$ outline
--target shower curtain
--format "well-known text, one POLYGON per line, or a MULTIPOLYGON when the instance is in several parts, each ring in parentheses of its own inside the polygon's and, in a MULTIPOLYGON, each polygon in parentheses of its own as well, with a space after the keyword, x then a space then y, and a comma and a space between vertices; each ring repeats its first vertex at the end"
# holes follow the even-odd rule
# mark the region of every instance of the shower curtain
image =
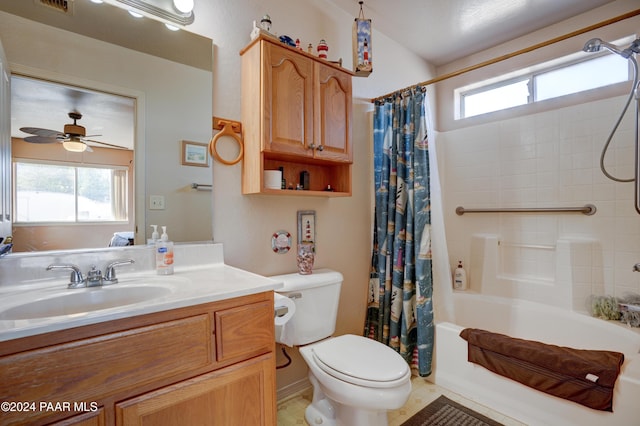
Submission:
POLYGON ((369 298, 365 334, 397 350, 420 376, 427 376, 431 373, 434 332, 432 248, 429 142, 427 135, 426 97, 424 88, 418 87, 376 103, 374 115, 374 166, 375 206, 372 261, 369 285, 369 298))

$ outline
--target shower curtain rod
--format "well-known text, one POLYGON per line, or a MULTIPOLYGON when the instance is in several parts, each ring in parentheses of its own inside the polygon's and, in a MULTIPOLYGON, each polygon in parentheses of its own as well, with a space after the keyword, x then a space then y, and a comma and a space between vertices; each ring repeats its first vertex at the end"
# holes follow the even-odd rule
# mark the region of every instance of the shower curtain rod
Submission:
POLYGON ((371 103, 379 100, 387 98, 398 92, 403 92, 419 86, 426 86, 458 76, 466 73, 472 71, 527 53, 585 33, 635 16, 640 15, 640 9, 637 9, 600 22, 549 40, 500 56, 494 58, 480 63, 451 72, 442 75, 426 81, 412 85, 396 91, 371 99, 371 103))

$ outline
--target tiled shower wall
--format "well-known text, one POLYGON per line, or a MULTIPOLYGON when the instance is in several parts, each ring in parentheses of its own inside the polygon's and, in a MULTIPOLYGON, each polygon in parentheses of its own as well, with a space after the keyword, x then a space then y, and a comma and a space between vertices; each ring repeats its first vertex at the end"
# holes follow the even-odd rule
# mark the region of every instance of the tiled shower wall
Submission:
MULTIPOLYGON (((548 277, 556 272, 555 257, 548 255, 548 249, 554 250, 558 240, 576 240, 590 242, 591 252, 582 254, 579 260, 581 293, 605 294, 622 297, 629 292, 640 293, 640 273, 632 271, 632 266, 640 260, 640 216, 634 209, 633 183, 617 183, 607 179, 599 169, 600 153, 608 135, 624 105, 626 95, 578 105, 449 131, 438 135, 439 156, 448 246, 452 268, 457 260, 470 260, 470 241, 473 234, 496 234, 502 245, 503 259, 514 259, 515 252, 509 252, 509 246, 520 252, 535 251, 535 247, 543 247, 544 255, 533 255, 503 264, 500 272, 511 275, 548 277), (545 213, 527 214, 491 213, 456 215, 455 208, 534 207, 555 207, 580 206, 592 202, 597 208, 597 213, 591 217, 578 213, 545 213)), ((614 138, 605 160, 610 173, 623 178, 632 178, 634 171, 634 108, 633 103, 614 138)))

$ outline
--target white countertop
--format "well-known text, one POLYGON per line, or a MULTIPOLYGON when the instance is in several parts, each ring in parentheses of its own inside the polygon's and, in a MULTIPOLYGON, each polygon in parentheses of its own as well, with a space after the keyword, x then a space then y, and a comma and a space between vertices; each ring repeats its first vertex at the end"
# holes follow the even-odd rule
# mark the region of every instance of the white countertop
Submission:
POLYGON ((171 290, 165 294, 153 299, 131 304, 94 311, 49 317, 21 319, 1 319, 2 312, 30 301, 65 295, 71 292, 81 292, 100 291, 101 287, 74 289, 68 289, 65 282, 48 283, 40 285, 36 284, 0 287, 0 342, 28 336, 140 315, 233 298, 282 288, 281 282, 220 263, 214 264, 176 268, 174 275, 160 276, 154 271, 130 273, 123 272, 118 275, 119 282, 104 288, 108 291, 127 291, 127 286, 144 286, 146 281, 165 286, 171 290))

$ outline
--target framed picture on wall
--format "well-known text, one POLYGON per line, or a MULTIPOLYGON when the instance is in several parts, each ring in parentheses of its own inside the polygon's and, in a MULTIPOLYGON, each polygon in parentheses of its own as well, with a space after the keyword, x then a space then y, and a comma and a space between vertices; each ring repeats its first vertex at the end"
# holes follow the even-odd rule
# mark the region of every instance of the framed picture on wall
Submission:
POLYGON ((298 225, 298 243, 305 242, 310 242, 315 244, 316 234, 316 216, 315 211, 312 210, 308 211, 297 211, 298 225))
POLYGON ((190 166, 209 167, 209 161, 208 144, 183 140, 181 144, 181 151, 182 155, 181 164, 183 165, 190 166))

